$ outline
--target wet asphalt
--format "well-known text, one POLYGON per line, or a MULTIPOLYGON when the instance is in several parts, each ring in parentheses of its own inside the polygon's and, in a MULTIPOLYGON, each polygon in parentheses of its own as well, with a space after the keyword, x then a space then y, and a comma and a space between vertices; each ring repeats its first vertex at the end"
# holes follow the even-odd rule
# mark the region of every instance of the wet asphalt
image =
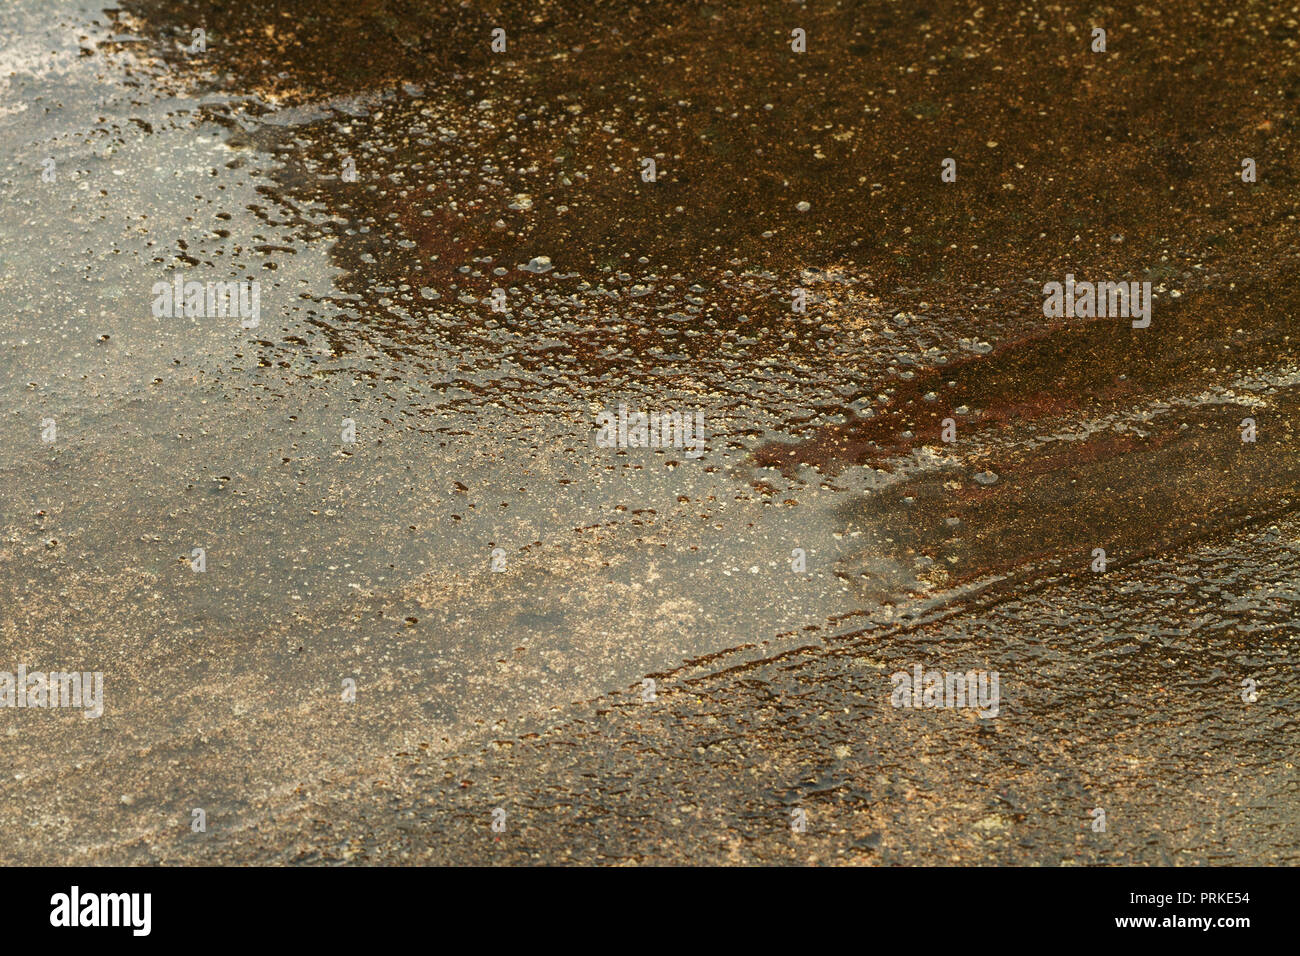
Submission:
POLYGON ((0 303, 1 468, 0 669, 102 671, 105 715, 0 707, 5 863, 420 863, 1277 864, 1300 860, 1296 671, 1300 564, 1295 184, 1295 17, 1264 5, 1229 15, 1210 3, 1093 11, 947 3, 818 9, 786 4, 326 4, 15 2, 0 12, 0 303), (1043 317, 1043 287, 1066 277, 1152 283, 1152 320, 1043 317), (999 673, 999 712, 896 706, 891 675, 914 668, 999 673), (701 414, 704 449, 602 446, 599 413, 619 408, 701 414), (260 319, 155 314, 155 285, 179 274, 197 282, 258 282, 260 319), (1092 26, 1107 28, 1107 52, 1091 52, 1092 26))

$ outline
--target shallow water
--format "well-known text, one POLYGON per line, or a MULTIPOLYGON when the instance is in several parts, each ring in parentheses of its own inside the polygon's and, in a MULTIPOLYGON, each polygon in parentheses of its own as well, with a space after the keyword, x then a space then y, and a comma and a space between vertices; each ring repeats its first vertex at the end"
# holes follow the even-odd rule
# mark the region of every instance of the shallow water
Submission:
MULTIPOLYGON (((1172 807, 1087 852, 1162 863, 1144 834, 1158 827, 1170 862, 1295 860, 1294 526, 1297 377, 1289 67, 1272 40, 1294 29, 1267 10, 1224 32, 1210 4, 1128 14, 1105 59, 1059 23, 962 5, 796 12, 813 43, 802 59, 789 51, 786 5, 503 6, 486 15, 439 5, 206 5, 132 0, 115 9, 21 1, 3 11, 0 242, 6 508, 0 559, 5 660, 105 671, 106 717, 0 710, 15 772, 0 817, 21 832, 7 859, 51 852, 97 860, 335 858, 338 845, 239 842, 315 793, 332 802, 383 779, 432 813, 420 848, 380 826, 361 858, 455 858, 453 833, 481 810, 475 789, 443 802, 394 754, 470 763, 485 744, 497 799, 535 807, 553 756, 500 757, 502 742, 557 724, 584 774, 613 746, 573 730, 573 706, 656 679, 669 689, 697 680, 741 728, 712 816, 641 847, 642 806, 604 797, 589 835, 543 823, 523 854, 685 859, 721 832, 741 859, 785 859, 785 810, 812 755, 849 747, 835 772, 866 779, 884 764, 929 794, 928 818, 955 833, 988 818, 968 793, 921 768, 967 743, 955 727, 887 707, 889 682, 844 673, 845 654, 1001 667, 1012 707, 979 774, 993 789, 1013 781, 1038 843, 999 845, 998 860, 1059 862, 1043 844, 1079 829, 1093 794, 1115 786, 1130 814, 1161 801, 1172 807), (1065 276, 1153 282, 1153 321, 1043 319, 1041 287, 1065 276), (180 271, 194 281, 257 280, 261 321, 153 316, 153 285, 180 271), (617 407, 702 413, 707 450, 599 447, 596 415, 617 407), (827 732, 753 729, 770 691, 746 675, 805 645, 795 675, 831 717, 827 732), (1255 789, 1231 794, 1204 780, 1202 758, 1176 742, 1212 723, 1222 774, 1271 772, 1255 789), (1134 751, 1126 769, 1099 752, 1104 733, 1081 729, 1120 687, 1134 751), (206 806, 220 838, 188 835, 189 806, 206 806), (1250 710, 1226 709, 1251 675, 1268 688, 1250 710), (1161 667, 1170 641, 1188 656, 1174 692, 1161 667), (1030 758, 1046 739, 1075 741, 1051 767, 1030 758), (509 24, 506 54, 488 51, 491 24, 509 24), (1260 183, 1237 179, 1242 154, 1259 160, 1260 183), (196 23, 207 29, 206 52, 183 52, 196 23), (771 752, 762 775, 749 773, 750 747, 771 752), (957 183, 939 181, 942 157, 958 157, 957 183), (1244 417, 1258 421, 1258 441, 1240 441, 1244 417), (339 701, 344 678, 357 681, 357 703, 339 701)), ((981 859, 981 842, 924 843, 915 817, 888 802, 868 818, 840 808, 850 839, 817 845, 821 860, 860 840, 914 863, 981 859)), ((701 743, 697 717, 648 729, 637 778, 664 806, 681 797, 701 743)), ((848 788, 857 808, 879 805, 880 793, 848 788)), ((332 828, 356 823, 340 804, 332 828)))

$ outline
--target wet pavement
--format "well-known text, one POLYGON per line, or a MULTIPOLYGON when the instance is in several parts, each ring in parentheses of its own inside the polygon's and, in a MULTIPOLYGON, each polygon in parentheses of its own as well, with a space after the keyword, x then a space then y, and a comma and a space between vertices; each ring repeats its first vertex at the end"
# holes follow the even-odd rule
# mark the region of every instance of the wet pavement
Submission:
POLYGON ((1053 11, 947 3, 818 10, 787 4, 534 4, 132 2, 18 2, 0 12, 0 260, 3 525, 0 529, 0 669, 103 671, 105 715, 2 707, 4 862, 1295 863, 1300 855, 1296 672, 1300 562, 1295 182, 1294 51, 1300 20, 1266 7, 1230 15, 1209 4, 1053 11), (1066 278, 1152 283, 1150 327, 1121 318, 1043 318, 1043 285, 1066 278), (999 673, 1000 712, 893 707, 891 675, 914 668, 999 673), (620 408, 701 414, 703 449, 602 446, 599 413, 620 408), (260 317, 156 315, 154 284, 257 281, 260 317), (1089 50, 1091 27, 1107 28, 1107 53, 1089 50), (807 30, 808 52, 791 51, 792 28, 807 30))

